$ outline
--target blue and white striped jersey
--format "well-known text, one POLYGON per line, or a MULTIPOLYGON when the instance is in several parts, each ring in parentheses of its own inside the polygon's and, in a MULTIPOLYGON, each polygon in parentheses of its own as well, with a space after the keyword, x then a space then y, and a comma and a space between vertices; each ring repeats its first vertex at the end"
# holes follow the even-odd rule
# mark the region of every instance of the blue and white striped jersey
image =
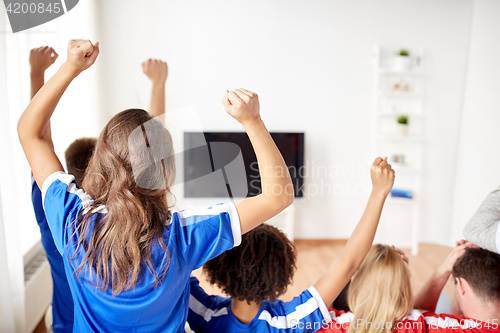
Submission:
MULTIPOLYGON (((68 259, 74 256, 79 237, 75 221, 81 211, 88 214, 87 208, 93 199, 82 190, 77 188, 73 176, 60 172, 56 172, 47 178, 42 187, 42 196, 45 213, 56 247, 63 257, 66 273, 75 304, 74 332, 183 332, 188 313, 191 271, 202 266, 205 262, 241 243, 241 229, 237 211, 233 203, 221 204, 204 210, 196 211, 171 209, 171 220, 165 222, 163 238, 168 249, 166 254, 157 243, 152 245, 151 254, 156 272, 161 272, 167 264, 168 270, 162 283, 155 287, 155 278, 145 266, 142 276, 133 289, 127 290, 113 297, 111 289, 104 291, 95 287, 96 276, 93 270, 89 273, 81 274, 79 283, 73 272, 85 255, 81 246, 73 260, 68 259)), ((103 206, 92 211, 92 220, 94 224, 106 216, 107 209, 103 206)), ((87 265, 82 272, 87 272, 87 265)))
POLYGON ((188 322, 192 330, 198 333, 251 332, 263 333, 267 332, 274 333, 294 332, 298 333, 307 332, 315 332, 332 320, 327 307, 318 292, 313 286, 288 303, 278 300, 271 302, 265 299, 258 313, 249 324, 243 324, 235 317, 231 310, 231 298, 209 295, 199 286, 199 280, 195 277, 191 277, 191 294, 189 302, 189 309, 188 322))

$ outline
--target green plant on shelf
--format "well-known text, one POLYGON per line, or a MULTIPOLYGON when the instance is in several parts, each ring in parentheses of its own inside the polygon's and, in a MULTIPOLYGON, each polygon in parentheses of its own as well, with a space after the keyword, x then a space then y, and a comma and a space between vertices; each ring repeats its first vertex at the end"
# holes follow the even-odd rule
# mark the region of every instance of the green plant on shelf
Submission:
POLYGON ((397 122, 400 124, 408 124, 409 122, 409 116, 407 115, 399 115, 397 118, 397 122))
POLYGON ((403 56, 409 56, 410 54, 408 50, 406 49, 401 49, 398 53, 398 55, 403 56))

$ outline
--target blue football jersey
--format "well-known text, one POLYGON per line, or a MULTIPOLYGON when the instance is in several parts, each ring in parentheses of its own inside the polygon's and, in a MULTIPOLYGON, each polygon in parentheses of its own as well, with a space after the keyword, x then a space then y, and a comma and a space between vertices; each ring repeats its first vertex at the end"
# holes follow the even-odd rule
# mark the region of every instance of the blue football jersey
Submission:
POLYGON ((191 277, 191 294, 190 298, 188 322, 192 330, 198 333, 251 332, 265 333, 304 332, 315 332, 332 320, 327 307, 318 292, 313 286, 288 303, 278 300, 271 302, 265 299, 256 317, 248 324, 243 324, 235 317, 231 310, 231 298, 209 295, 208 296, 200 286, 197 277, 191 277))
POLYGON ((164 251, 157 242, 152 245, 151 256, 156 273, 168 268, 161 284, 155 286, 155 276, 145 266, 142 275, 134 288, 123 291, 113 297, 111 289, 105 290, 95 287, 96 273, 85 264, 78 281, 73 271, 82 261, 85 253, 82 247, 75 253, 79 237, 76 227, 78 214, 92 214, 90 232, 95 224, 106 216, 106 207, 102 206, 90 212, 87 208, 93 200, 87 193, 77 187, 72 176, 59 171, 47 178, 42 188, 43 207, 56 247, 62 255, 75 306, 74 332, 183 332, 188 313, 190 290, 190 277, 191 271, 200 267, 207 261, 241 243, 241 231, 238 213, 233 203, 221 204, 199 211, 171 209, 171 219, 166 221, 162 237, 169 251, 164 251))
POLYGON ((56 247, 46 219, 44 210, 42 204, 42 193, 33 178, 32 185, 32 202, 36 218, 41 234, 41 241, 50 265, 53 284, 52 313, 53 315, 52 330, 56 333, 71 333, 73 330, 74 308, 72 296, 68 283, 64 267, 63 259, 56 247))

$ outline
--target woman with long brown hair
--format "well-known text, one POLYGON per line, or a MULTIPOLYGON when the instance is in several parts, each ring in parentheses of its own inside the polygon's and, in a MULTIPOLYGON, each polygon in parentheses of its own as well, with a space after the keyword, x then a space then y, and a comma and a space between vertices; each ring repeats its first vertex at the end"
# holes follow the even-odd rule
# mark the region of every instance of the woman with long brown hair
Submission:
POLYGON ((187 317, 189 297, 189 278, 191 271, 225 251, 240 244, 242 235, 277 214, 293 201, 293 187, 283 159, 260 118, 258 96, 245 88, 226 92, 222 101, 227 112, 243 126, 253 145, 262 175, 262 194, 235 204, 231 203, 214 206, 202 211, 178 210, 171 205, 170 188, 175 177, 175 165, 172 141, 168 130, 144 110, 132 109, 121 112, 111 119, 100 135, 83 181, 85 192, 77 187, 72 176, 64 173, 62 165, 44 135, 44 131, 59 100, 73 79, 93 64, 99 53, 99 45, 86 40, 73 40, 69 43, 67 60, 48 82, 43 86, 25 110, 18 123, 18 134, 37 183, 42 185, 43 206, 57 249, 62 255, 75 306, 74 332, 182 332, 187 317))

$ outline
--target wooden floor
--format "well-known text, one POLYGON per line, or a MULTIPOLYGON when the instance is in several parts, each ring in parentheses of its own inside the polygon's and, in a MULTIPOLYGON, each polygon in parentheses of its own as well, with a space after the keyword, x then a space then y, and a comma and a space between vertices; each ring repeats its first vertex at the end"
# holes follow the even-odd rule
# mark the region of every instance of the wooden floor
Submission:
MULTIPOLYGON (((296 240, 295 243, 298 257, 297 262, 297 271, 292 284, 281 298, 286 301, 290 300, 301 293, 315 283, 326 271, 331 264, 340 259, 347 241, 345 240, 296 240)), ((419 255, 415 257, 411 256, 409 249, 403 249, 406 253, 410 261, 410 268, 412 276, 411 281, 414 292, 418 291, 432 274, 434 270, 447 256, 451 252, 451 247, 437 245, 421 244, 419 255)), ((200 269, 193 273, 200 279, 200 285, 204 288, 207 293, 212 294, 223 295, 221 291, 217 288, 208 284, 203 276, 202 270, 200 269)), ((449 296, 453 295, 453 286, 450 280, 444 289, 449 296)), ((39 333, 47 333, 43 320, 34 332, 39 333)))

